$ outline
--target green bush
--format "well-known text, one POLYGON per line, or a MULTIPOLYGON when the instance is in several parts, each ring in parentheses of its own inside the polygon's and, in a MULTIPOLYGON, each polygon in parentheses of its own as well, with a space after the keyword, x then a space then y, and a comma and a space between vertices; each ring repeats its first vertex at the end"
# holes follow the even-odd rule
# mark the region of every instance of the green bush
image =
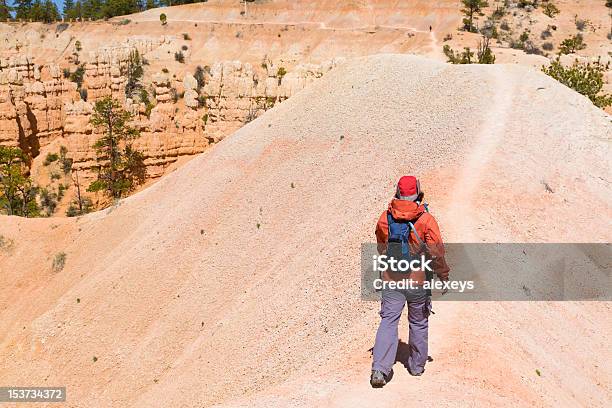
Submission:
POLYGON ((197 90, 199 93, 201 89, 205 84, 204 72, 205 72, 204 68, 198 65, 194 73, 194 78, 196 79, 197 83, 197 90))
POLYGON ((162 24, 162 25, 166 25, 167 23, 167 17, 165 13, 161 13, 163 14, 160 14, 159 19, 162 24))
POLYGON ((74 72, 70 73, 69 80, 77 84, 77 87, 80 91, 83 82, 85 71, 84 65, 80 65, 74 72))
POLYGON ((583 31, 591 24, 589 20, 582 19, 576 18, 575 20, 575 24, 576 28, 580 31, 583 31))
POLYGON ((581 34, 577 34, 572 37, 566 39, 562 41, 559 50, 560 54, 569 54, 574 53, 579 50, 585 49, 586 45, 581 34))
POLYGON ((63 171, 66 176, 72 169, 73 159, 67 157, 67 148, 64 146, 60 146, 60 164, 63 171))
POLYGON ((544 5, 543 9, 543 13, 550 18, 553 18, 557 16, 560 12, 560 11, 556 6, 555 4, 549 1, 544 5))
POLYGON ((90 212, 93 210, 93 203, 89 198, 83 197, 80 203, 78 199, 73 200, 66 211, 66 216, 69 217, 81 216, 90 212))
POLYGON ((58 273, 56 272, 60 272, 64 268, 66 260, 66 253, 62 252, 58 252, 55 256, 52 263, 52 271, 58 273))
POLYGON ((50 216, 54 213, 58 203, 58 196, 54 192, 50 191, 46 188, 40 188, 40 203, 41 207, 45 210, 45 215, 50 216))
POLYGON ((48 166, 49 165, 53 162, 57 161, 59 158, 58 154, 56 153, 48 153, 43 163, 44 166, 48 166))
POLYGON ((145 116, 150 117, 151 112, 154 106, 152 102, 150 100, 148 93, 145 89, 141 89, 140 96, 140 100, 145 106, 145 116))
POLYGON ((25 163, 27 159, 21 148, 13 147, 0 146, 0 212, 4 212, 9 215, 14 215, 28 217, 35 217, 40 215, 38 204, 36 200, 39 189, 34 186, 27 167, 25 163))
POLYGON ((184 63, 185 62, 185 58, 183 52, 181 51, 177 51, 179 52, 175 52, 174 57, 176 61, 180 63, 184 63))
POLYGON ((279 67, 277 71, 278 85, 280 85, 282 81, 283 78, 287 73, 286 69, 283 67, 279 67))
POLYGON ((487 37, 483 37, 478 46, 477 53, 472 52, 469 47, 465 47, 463 52, 455 52, 448 44, 443 46, 443 51, 447 58, 447 62, 454 64, 495 64, 495 56, 489 46, 489 40, 487 37))
POLYGON ((572 66, 565 67, 560 61, 560 57, 557 57, 548 67, 543 66, 542 71, 553 78, 583 95, 588 97, 597 107, 604 108, 612 105, 612 94, 601 93, 604 85, 604 75, 609 68, 610 64, 602 64, 600 59, 593 63, 580 63, 576 59, 572 66))

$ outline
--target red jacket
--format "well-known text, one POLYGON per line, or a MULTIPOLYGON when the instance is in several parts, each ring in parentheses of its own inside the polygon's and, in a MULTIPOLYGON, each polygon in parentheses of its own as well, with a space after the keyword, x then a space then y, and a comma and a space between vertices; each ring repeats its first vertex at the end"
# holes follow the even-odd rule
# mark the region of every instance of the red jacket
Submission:
MULTIPOLYGON (((449 269, 444 257, 444 247, 439 227, 434 217, 425 210, 424 206, 411 201, 393 199, 389 205, 388 209, 382 213, 377 223, 376 232, 379 253, 385 253, 388 240, 388 226, 387 215, 389 211, 395 220, 412 221, 419 236, 426 244, 430 255, 434 260, 432 263, 434 271, 441 280, 448 280, 449 269)), ((419 244, 413 234, 410 234, 409 242, 412 248, 418 250, 419 244)), ((422 272, 413 274, 413 279, 421 281, 425 279, 425 274, 422 272)), ((387 276, 392 279, 395 277, 387 276)))

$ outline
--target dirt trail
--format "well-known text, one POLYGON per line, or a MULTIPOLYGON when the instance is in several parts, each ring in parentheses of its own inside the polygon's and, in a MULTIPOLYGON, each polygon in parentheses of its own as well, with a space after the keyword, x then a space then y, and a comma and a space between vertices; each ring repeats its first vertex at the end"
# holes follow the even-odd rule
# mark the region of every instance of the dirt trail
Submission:
MULTIPOLYGON (((474 209, 471 202, 476 195, 476 191, 481 185, 491 163, 492 157, 500 145, 505 139, 510 110, 513 109, 513 96, 517 86, 512 75, 509 75, 505 66, 492 68, 492 82, 487 85, 494 90, 494 95, 489 99, 492 108, 486 111, 485 116, 476 130, 477 136, 461 167, 461 171, 454 188, 450 193, 450 206, 448 210, 449 218, 456 220, 453 226, 457 234, 462 234, 464 242, 476 242, 475 219, 474 209)), ((497 239, 501 241, 506 241, 511 237, 505 234, 497 239)))
POLYGON ((605 406, 610 399, 612 314, 606 302, 438 302, 430 336, 432 362, 423 378, 411 378, 397 366, 397 378, 384 390, 369 389, 370 353, 378 318, 378 304, 360 301, 360 244, 372 241, 374 223, 392 195, 397 177, 409 173, 420 175, 429 202, 448 242, 514 240, 520 242, 610 242, 610 237, 610 117, 584 98, 540 73, 516 66, 452 66, 415 56, 379 55, 347 62, 152 186, 107 210, 76 219, 24 219, 0 216, 0 235, 13 243, 0 251, 0 271, 4 284, 0 289, 0 384, 65 384, 73 407, 260 406, 342 406, 369 405, 404 406, 412 402, 424 406, 605 406), (64 251, 67 263, 62 271, 51 270, 53 258, 64 251), (453 207, 464 194, 469 194, 466 207, 453 207), (543 189, 543 179, 554 188, 554 195, 543 189), (591 211, 575 212, 587 201, 591 211), (466 212, 470 222, 455 216, 466 212))

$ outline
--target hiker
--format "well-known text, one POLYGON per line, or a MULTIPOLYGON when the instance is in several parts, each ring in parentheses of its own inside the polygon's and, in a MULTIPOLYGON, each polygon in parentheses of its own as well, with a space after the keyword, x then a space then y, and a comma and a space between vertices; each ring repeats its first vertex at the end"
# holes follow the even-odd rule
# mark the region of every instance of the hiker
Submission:
POLYGON ((432 31, 432 27, 430 24, 429 29, 430 33, 432 31))
MULTIPOLYGON (((406 367, 411 375, 418 376, 423 374, 428 355, 428 318, 431 311, 431 292, 422 287, 422 283, 433 278, 422 271, 412 271, 410 277, 417 287, 404 289, 391 289, 383 288, 380 315, 382 319, 377 332, 373 353, 373 362, 370 382, 373 387, 383 387, 393 375, 392 367, 395 362, 398 345, 398 324, 405 304, 408 303, 409 339, 409 353, 406 367)), ((408 244, 411 253, 426 252, 431 260, 432 268, 440 280, 448 280, 449 269, 444 258, 444 249, 438 224, 423 202, 424 195, 420 188, 419 181, 413 176, 402 176, 398 182, 395 196, 377 222, 376 233, 379 254, 386 254, 390 243, 404 242, 408 244)), ((406 275, 399 277, 391 271, 385 271, 382 276, 384 281, 405 279, 406 275)))

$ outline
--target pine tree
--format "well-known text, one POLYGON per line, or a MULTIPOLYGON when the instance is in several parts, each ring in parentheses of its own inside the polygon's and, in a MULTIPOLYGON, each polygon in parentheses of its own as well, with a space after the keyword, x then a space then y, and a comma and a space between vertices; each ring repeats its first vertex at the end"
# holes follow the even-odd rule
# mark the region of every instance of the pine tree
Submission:
POLYGON ((96 102, 93 115, 90 121, 95 128, 103 130, 103 135, 93 146, 96 150, 99 165, 98 172, 98 178, 90 184, 87 190, 91 192, 104 191, 114 199, 118 199, 134 189, 136 185, 142 183, 146 175, 146 169, 144 165, 142 153, 133 148, 132 143, 139 135, 139 131, 128 124, 131 117, 130 113, 124 110, 118 101, 108 96, 96 102))
POLYGON ((43 15, 41 21, 47 23, 51 23, 60 19, 60 14, 55 3, 51 0, 45 0, 43 8, 43 15))
POLYGON ((63 17, 67 19, 74 18, 74 1, 72 0, 64 0, 63 11, 63 17))
POLYGON ((0 0, 0 21, 6 21, 10 19, 11 19, 11 8, 7 5, 6 0, 0 0))
POLYGON ((26 20, 30 18, 30 14, 33 4, 33 0, 14 0, 14 4, 15 16, 16 19, 24 19, 26 20))
POLYGON ((474 14, 481 12, 482 8, 487 7, 489 3, 485 0, 461 0, 463 7, 462 12, 467 16, 463 21, 464 25, 464 29, 467 31, 473 32, 476 30, 473 23, 474 18, 474 14))
POLYGON ((14 147, 10 147, 0 146, 0 209, 10 215, 17 215, 27 217, 35 216, 39 215, 39 210, 36 202, 37 188, 33 186, 32 180, 27 175, 24 163, 26 158, 21 149, 14 147))

